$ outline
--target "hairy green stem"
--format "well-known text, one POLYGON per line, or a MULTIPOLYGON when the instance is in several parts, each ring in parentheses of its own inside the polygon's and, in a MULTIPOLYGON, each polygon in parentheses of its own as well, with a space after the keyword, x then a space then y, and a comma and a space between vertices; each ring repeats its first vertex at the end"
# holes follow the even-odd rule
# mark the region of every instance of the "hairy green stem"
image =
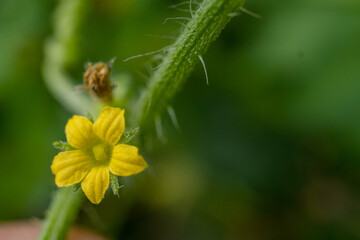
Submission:
POLYGON ((81 190, 76 192, 74 192, 72 187, 58 189, 54 198, 53 199, 45 221, 43 223, 42 230, 38 240, 62 240, 66 238, 69 228, 72 224, 75 219, 82 204, 84 194, 81 190))
POLYGON ((231 18, 237 15, 236 12, 240 9, 245 0, 204 0, 182 33, 172 46, 168 47, 168 52, 163 61, 160 67, 153 75, 148 86, 143 92, 137 104, 137 114, 133 125, 143 127, 147 123, 149 119, 153 120, 157 116, 165 109, 169 106, 169 103, 187 79, 197 63, 203 58, 201 56, 206 52, 210 45, 219 35, 231 18))

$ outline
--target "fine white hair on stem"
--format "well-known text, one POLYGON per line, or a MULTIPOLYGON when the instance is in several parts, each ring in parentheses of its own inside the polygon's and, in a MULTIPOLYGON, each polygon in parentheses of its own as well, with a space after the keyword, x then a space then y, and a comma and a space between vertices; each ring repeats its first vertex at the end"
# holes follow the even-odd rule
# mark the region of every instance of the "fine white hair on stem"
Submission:
POLYGON ((178 131, 180 131, 180 126, 177 119, 174 109, 172 107, 168 107, 167 110, 173 124, 178 131))
POLYGON ((187 27, 186 26, 183 22, 179 21, 173 21, 183 26, 183 27, 187 27))
POLYGON ((249 15, 258 19, 262 19, 262 16, 259 14, 253 12, 243 7, 241 7, 240 10, 241 11, 249 15))
POLYGON ((191 19, 192 18, 184 17, 169 17, 171 18, 166 18, 164 22, 163 23, 163 24, 167 24, 165 23, 169 20, 185 20, 190 21, 191 19))
POLYGON ((150 77, 150 76, 151 75, 147 76, 143 73, 137 70, 134 72, 139 75, 137 76, 140 76, 143 80, 143 82, 147 82, 150 77))
POLYGON ((183 12, 187 12, 187 13, 191 11, 187 9, 177 8, 175 9, 178 11, 183 12))
POLYGON ((190 14, 192 18, 194 15, 192 9, 192 0, 190 0, 189 3, 190 14))
POLYGON ((155 127, 158 139, 162 142, 165 143, 167 142, 167 140, 164 135, 163 133, 162 124, 161 118, 160 116, 156 116, 155 119, 155 127))
POLYGON ((132 59, 146 56, 150 55, 163 51, 169 47, 170 46, 167 46, 163 48, 152 52, 150 52, 143 54, 136 55, 128 58, 122 61, 125 62, 132 59))
POLYGON ((209 87, 209 81, 206 67, 205 63, 202 57, 200 56, 202 55, 198 55, 199 60, 200 58, 200 62, 201 62, 204 69, 205 74, 206 78, 206 82, 209 87))
POLYGON ((191 0, 189 1, 178 4, 169 6, 169 8, 172 8, 177 10, 181 12, 186 12, 190 13, 191 17, 193 17, 193 4, 196 4, 194 5, 199 6, 199 3, 194 2, 191 0), (186 4, 189 4, 189 9, 179 8, 179 6, 184 5, 186 4))
POLYGON ((177 4, 171 5, 167 8, 178 8, 176 7, 180 6, 188 4, 200 5, 200 3, 193 1, 187 1, 183 2, 177 4))
POLYGON ((147 34, 145 35, 147 36, 156 38, 169 39, 175 40, 177 38, 173 36, 161 35, 147 34))

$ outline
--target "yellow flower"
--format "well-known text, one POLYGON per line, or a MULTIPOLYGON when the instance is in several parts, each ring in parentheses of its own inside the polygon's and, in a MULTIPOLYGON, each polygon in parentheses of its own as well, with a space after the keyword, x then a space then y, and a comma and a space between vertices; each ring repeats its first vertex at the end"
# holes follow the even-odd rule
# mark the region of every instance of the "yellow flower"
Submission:
POLYGON ((128 176, 136 174, 144 170, 148 166, 141 155, 139 155, 137 147, 124 144, 117 144, 124 131, 125 125, 124 110, 117 108, 105 107, 94 124, 87 118, 80 116, 73 116, 67 123, 65 130, 67 142, 76 149, 59 153, 54 159, 51 169, 55 176, 55 182, 58 187, 67 187, 81 182, 81 186, 85 194, 90 201, 95 204, 99 204, 104 196, 109 184, 110 172, 115 175, 120 176, 128 176))

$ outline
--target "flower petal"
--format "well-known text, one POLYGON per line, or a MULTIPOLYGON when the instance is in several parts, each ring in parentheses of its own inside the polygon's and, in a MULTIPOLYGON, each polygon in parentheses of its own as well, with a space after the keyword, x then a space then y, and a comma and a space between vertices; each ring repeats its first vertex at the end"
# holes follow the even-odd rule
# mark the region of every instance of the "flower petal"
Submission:
POLYGON ((136 174, 142 171, 146 168, 147 168, 147 164, 143 158, 143 157, 138 154, 138 150, 136 147, 128 145, 122 144, 118 144, 120 145, 116 145, 113 149, 112 158, 111 157, 109 168, 110 166, 110 171, 114 174, 120 176, 128 176, 136 174))
POLYGON ((66 125, 65 130, 67 140, 70 145, 76 148, 85 148, 90 146, 94 143, 93 126, 90 120, 84 117, 75 115, 70 119, 69 120, 66 125))
POLYGON ((73 185, 80 182, 88 173, 93 165, 93 161, 91 157, 85 152, 81 150, 71 150, 73 151, 61 152, 56 156, 55 155, 51 168, 52 171, 55 175, 55 182, 58 187, 65 187, 73 185))
POLYGON ((109 185, 109 171, 107 166, 97 166, 92 169, 82 182, 81 186, 85 194, 90 201, 94 204, 99 204, 104 196, 107 189, 108 189, 109 185))
POLYGON ((105 107, 100 114, 97 120, 95 121, 94 126, 94 133, 101 139, 113 145, 115 145, 120 139, 120 138, 124 131, 125 126, 124 111, 123 109, 117 108, 105 107))

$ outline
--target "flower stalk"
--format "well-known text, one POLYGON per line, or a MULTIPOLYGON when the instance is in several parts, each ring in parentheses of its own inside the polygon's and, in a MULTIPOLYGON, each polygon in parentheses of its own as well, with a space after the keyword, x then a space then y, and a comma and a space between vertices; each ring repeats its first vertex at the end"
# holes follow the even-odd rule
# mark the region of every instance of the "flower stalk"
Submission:
POLYGON ((78 213, 84 199, 84 195, 82 191, 73 192, 73 187, 68 187, 66 188, 61 188, 57 190, 53 199, 49 210, 43 223, 42 230, 39 237, 39 240, 56 240, 65 239, 69 228, 73 223, 78 213))

